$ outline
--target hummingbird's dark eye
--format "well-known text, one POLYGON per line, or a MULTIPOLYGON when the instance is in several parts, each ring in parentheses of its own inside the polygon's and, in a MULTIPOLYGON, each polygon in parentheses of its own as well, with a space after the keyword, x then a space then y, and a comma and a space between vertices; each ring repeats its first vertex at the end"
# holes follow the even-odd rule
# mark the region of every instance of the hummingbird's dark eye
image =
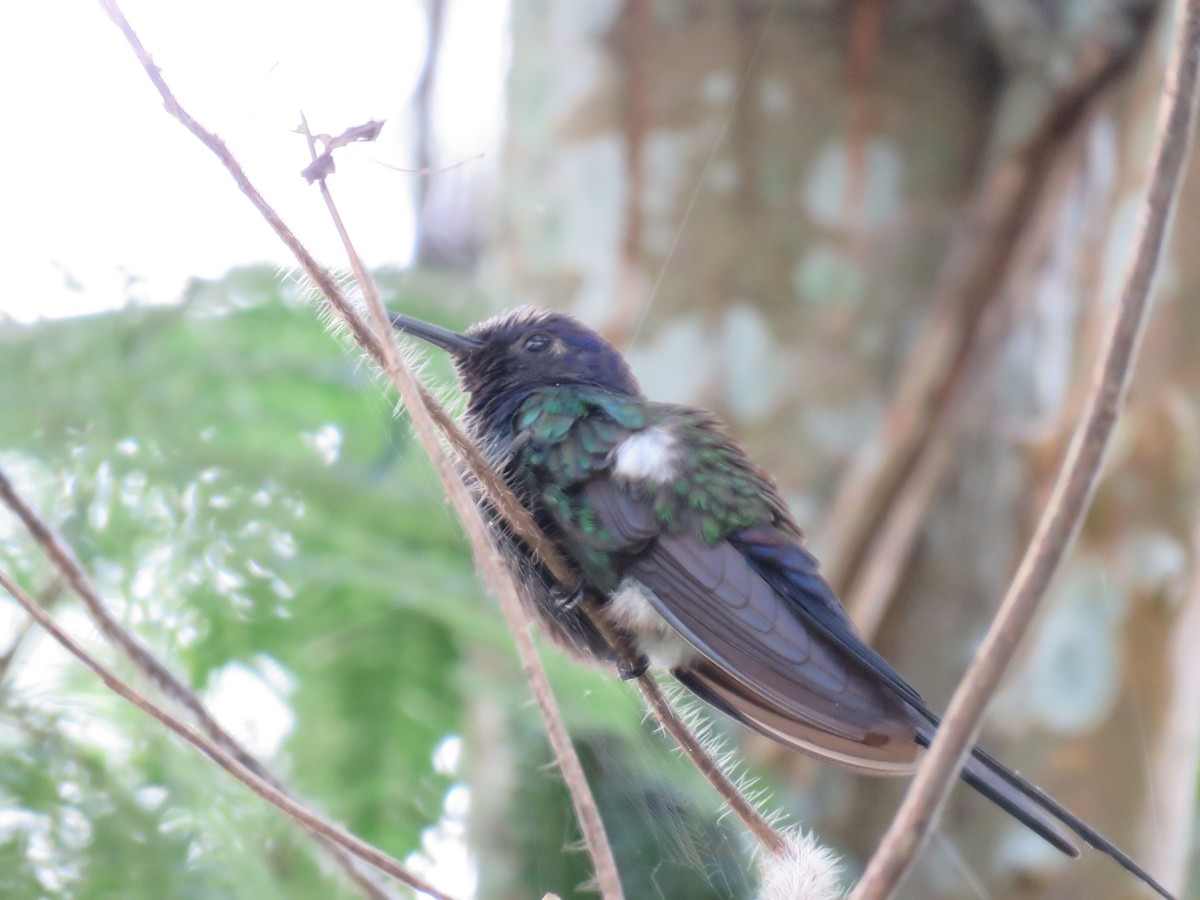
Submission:
POLYGON ((523 347, 526 351, 534 353, 543 351, 549 347, 551 342, 547 335, 539 333, 535 333, 527 337, 523 343, 523 347))

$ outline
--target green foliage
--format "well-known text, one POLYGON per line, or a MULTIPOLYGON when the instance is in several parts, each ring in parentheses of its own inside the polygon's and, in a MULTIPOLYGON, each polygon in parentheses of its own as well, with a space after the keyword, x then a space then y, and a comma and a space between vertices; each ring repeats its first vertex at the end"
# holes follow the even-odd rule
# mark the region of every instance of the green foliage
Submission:
MULTIPOLYGON (((402 424, 395 423, 370 371, 329 336, 308 310, 286 301, 270 272, 247 271, 219 284, 198 284, 183 308, 145 309, 3 331, 0 438, 6 462, 71 541, 116 608, 163 659, 203 690, 229 665, 277 673, 296 723, 272 763, 301 792, 363 836, 402 856, 420 846, 420 832, 435 819, 450 778, 432 772, 430 758, 439 740, 460 728, 461 692, 456 680, 460 635, 483 632, 488 620, 462 542, 402 424)), ((156 822, 129 819, 140 808, 127 797, 98 819, 109 823, 76 850, 87 856, 105 852, 141 859, 146 833, 165 844, 153 850, 164 878, 185 867, 206 897, 220 885, 197 874, 210 868, 212 879, 231 869, 208 863, 241 847, 237 884, 261 883, 282 896, 328 896, 334 884, 314 866, 307 839, 288 826, 263 827, 263 809, 246 822, 238 810, 214 832, 196 830, 194 815, 227 790, 226 777, 168 743, 153 741, 193 783, 167 786, 175 823, 163 838, 156 822)), ((27 540, 15 537, 4 544, 4 564, 38 585, 47 575, 27 540)), ((5 752, 13 809, 43 808, 15 788, 37 768, 10 766, 5 752)), ((118 708, 116 725, 146 740, 157 728, 118 708)), ((144 746, 135 758, 121 754, 114 769, 164 764, 144 746)), ((114 895, 83 876, 71 884, 78 896, 114 895)), ((95 692, 87 677, 68 669, 72 691, 95 692)), ((97 817, 94 792, 80 788, 92 806, 75 811, 90 823, 97 817)), ((122 895, 171 896, 126 882, 122 895)), ((60 707, 48 697, 39 715, 60 707)))
MULTIPOLYGON (((268 765, 317 807, 397 857, 421 849, 423 832, 438 822, 456 773, 431 761, 448 735, 471 734, 472 710, 500 710, 518 738, 506 749, 476 744, 468 787, 499 756, 518 754, 521 786, 507 807, 521 837, 509 849, 525 897, 556 888, 566 896, 587 876, 584 856, 563 849, 574 833, 557 774, 547 771, 544 739, 500 620, 476 580, 470 556, 431 471, 368 365, 343 347, 269 271, 251 269, 192 287, 186 303, 0 330, 0 461, 75 549, 120 618, 170 666, 214 702, 228 697, 231 672, 259 691, 217 711, 282 738, 264 741, 268 765)), ((0 682, 0 897, 316 897, 352 895, 304 833, 140 714, 106 694, 92 677, 33 632, 0 682)), ((733 847, 693 806, 697 780, 648 733, 637 701, 615 681, 549 654, 546 660, 572 730, 589 735, 587 757, 631 884, 677 885, 667 896, 736 896, 742 893, 736 853, 694 869, 655 824, 658 813, 733 847), (636 776, 625 757, 639 755, 636 776)), ((0 565, 36 592, 51 580, 41 555, 6 512, 0 512, 0 565)), ((393 276, 384 278, 394 306, 442 322, 448 313, 421 298, 436 293, 393 276)), ((54 612, 126 676, 134 673, 91 632, 72 596, 62 596, 54 612)), ((7 649, 11 606, 0 601, 0 655, 7 649)))

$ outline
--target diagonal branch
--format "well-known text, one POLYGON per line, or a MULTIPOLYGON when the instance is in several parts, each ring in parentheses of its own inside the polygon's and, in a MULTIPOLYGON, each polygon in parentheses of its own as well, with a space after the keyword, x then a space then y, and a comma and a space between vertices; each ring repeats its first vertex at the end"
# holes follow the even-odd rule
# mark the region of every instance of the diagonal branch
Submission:
POLYGON ((0 586, 46 631, 60 644, 95 673, 106 686, 129 702, 167 727, 257 794, 323 840, 393 876, 417 890, 441 900, 454 900, 391 857, 299 803, 269 779, 261 776, 234 754, 187 725, 161 707, 147 699, 90 654, 55 623, 52 617, 0 569, 0 586))
POLYGON ((892 824, 852 896, 856 900, 881 900, 891 895, 908 870, 940 810, 972 744, 989 701, 1030 622, 1064 554, 1073 541, 1094 492, 1106 449, 1125 396, 1152 299, 1152 290, 1170 227, 1196 123, 1197 81, 1200 71, 1200 0, 1176 0, 1175 38, 1159 113, 1159 128, 1152 156, 1149 186, 1140 213, 1131 263, 1124 276, 1119 304, 1112 321, 1102 357, 1098 360, 1085 411, 1037 529, 991 628, 952 700, 944 720, 892 824))
POLYGON ((758 810, 750 799, 743 795, 721 765, 708 751, 700 740, 690 731, 680 715, 654 679, 644 674, 638 678, 638 685, 648 706, 662 727, 677 743, 682 751, 717 791, 726 804, 768 852, 777 858, 787 851, 788 841, 758 810))

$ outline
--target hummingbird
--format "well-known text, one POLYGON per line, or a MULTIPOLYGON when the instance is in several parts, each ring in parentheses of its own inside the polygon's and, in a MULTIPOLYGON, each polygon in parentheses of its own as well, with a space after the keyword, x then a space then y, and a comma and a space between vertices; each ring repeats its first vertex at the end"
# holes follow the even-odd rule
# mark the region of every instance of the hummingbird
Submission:
MULTIPOLYGON (((587 612, 594 608, 636 650, 636 662, 620 674, 636 678, 650 665, 667 671, 696 696, 735 720, 785 746, 864 774, 911 775, 939 725, 939 717, 915 689, 859 636, 836 594, 822 575, 773 479, 753 462, 715 415, 702 410, 647 400, 621 352, 596 332, 567 314, 525 307, 479 323, 462 333, 392 312, 393 328, 449 352, 468 400, 464 423, 469 435, 573 570, 576 584, 561 584, 539 561, 530 547, 505 527, 485 496, 480 498, 529 611, 552 640, 576 656, 608 663, 620 661, 587 612)), ((1110 857, 1165 898, 1172 896, 1127 854, 1039 788, 975 746, 960 775, 963 781, 1062 852, 1076 858, 1080 852, 1068 832, 1110 857)))

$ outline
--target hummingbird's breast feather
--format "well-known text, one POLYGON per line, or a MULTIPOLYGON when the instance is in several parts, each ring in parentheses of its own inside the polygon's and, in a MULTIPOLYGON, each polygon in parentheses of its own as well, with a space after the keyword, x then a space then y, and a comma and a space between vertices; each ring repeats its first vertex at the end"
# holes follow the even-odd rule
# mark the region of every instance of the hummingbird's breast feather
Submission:
POLYGON ((670 670, 689 665, 701 655, 655 609, 655 604, 661 602, 648 587, 633 577, 626 576, 609 598, 605 611, 610 620, 633 638, 638 649, 655 667, 670 670))

